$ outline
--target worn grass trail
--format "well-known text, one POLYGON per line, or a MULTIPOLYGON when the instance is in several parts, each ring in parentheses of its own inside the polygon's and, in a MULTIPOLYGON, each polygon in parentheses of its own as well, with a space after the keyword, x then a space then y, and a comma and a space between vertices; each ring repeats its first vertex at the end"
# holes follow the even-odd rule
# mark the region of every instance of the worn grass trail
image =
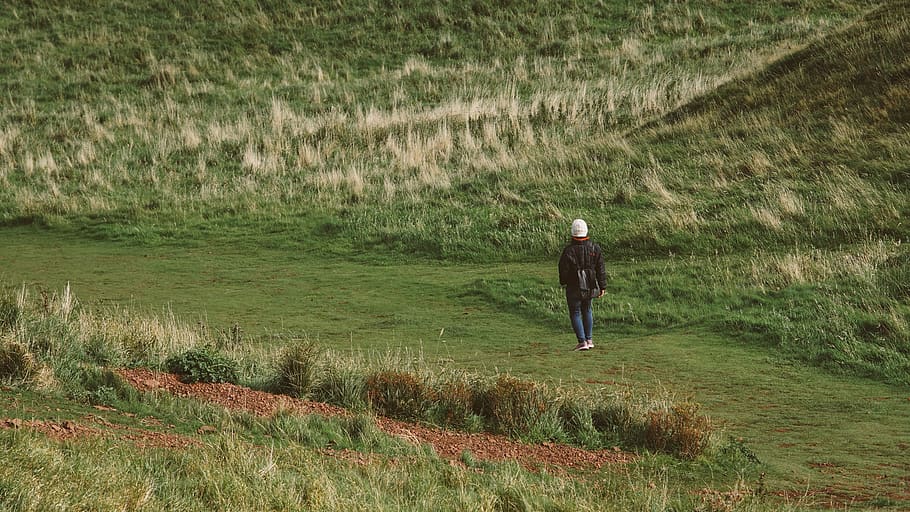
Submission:
POLYGON ((744 339, 729 339, 696 327, 649 333, 598 326, 596 350, 573 354, 567 325, 563 330, 493 306, 466 292, 478 278, 507 275, 526 275, 543 279, 553 276, 551 266, 543 263, 478 265, 417 263, 404 265, 380 265, 338 260, 329 262, 310 254, 263 250, 140 248, 74 239, 30 230, 5 230, 0 251, 0 281, 6 286, 32 285, 54 291, 69 282, 84 307, 127 307, 154 313, 169 310, 188 321, 200 321, 229 335, 235 324, 250 343, 266 343, 278 336, 308 337, 335 348, 359 351, 393 351, 468 368, 498 369, 537 379, 666 392, 699 402, 729 435, 741 439, 763 464, 768 474, 764 485, 798 495, 809 490, 878 500, 884 505, 910 501, 910 466, 905 461, 910 445, 910 389, 841 376, 783 361, 744 339))

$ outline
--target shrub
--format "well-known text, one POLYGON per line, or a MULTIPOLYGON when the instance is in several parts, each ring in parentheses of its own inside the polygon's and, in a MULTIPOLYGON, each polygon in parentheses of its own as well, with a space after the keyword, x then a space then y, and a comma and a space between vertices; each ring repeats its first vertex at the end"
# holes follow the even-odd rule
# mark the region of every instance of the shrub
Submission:
POLYGON ((471 422, 473 405, 475 398, 475 393, 470 384, 462 380, 444 382, 435 393, 435 412, 441 424, 460 428, 465 427, 471 422))
POLYGON ((36 358, 24 345, 14 342, 3 342, 0 346, 0 379, 7 380, 27 380, 39 370, 40 366, 36 358))
POLYGON ((634 411, 630 404, 620 401, 609 403, 600 403, 591 408, 591 418, 593 426, 598 432, 609 435, 616 440, 621 440, 627 444, 640 446, 644 444, 644 434, 647 426, 642 416, 634 411))
POLYGON ((208 347, 192 349, 169 358, 165 361, 165 366, 168 371, 180 376, 182 381, 189 383, 200 382, 207 382, 211 383, 222 382, 236 383, 238 379, 238 366, 237 362, 208 347))
POLYGON ((20 316, 20 312, 16 302, 8 297, 0 297, 0 330, 4 330, 12 328, 17 322, 20 316))
POLYGON ((393 371, 384 371, 370 375, 366 381, 366 389, 367 401, 373 409, 382 414, 390 417, 409 420, 423 417, 432 398, 432 393, 422 380, 410 373, 393 371))
POLYGON ((558 409, 558 414, 565 433, 582 444, 587 445, 593 445, 598 432, 594 425, 593 419, 592 410, 589 406, 575 399, 566 399, 560 405, 558 409))
POLYGON ((313 342, 304 342, 289 347, 283 352, 278 365, 278 386, 281 392, 300 398, 307 398, 312 392, 316 384, 319 369, 318 363, 323 351, 313 342))
POLYGON ((663 409, 653 410, 649 413, 648 424, 646 432, 646 447, 651 450, 668 453, 687 459, 693 459, 704 452, 708 445, 712 429, 708 418, 698 411, 698 404, 688 402, 675 405, 668 410, 663 409))
POLYGON ((545 399, 541 388, 533 382, 525 381, 506 375, 500 375, 492 387, 480 394, 475 402, 475 411, 485 417, 497 431, 507 434, 516 434, 527 433, 545 409, 545 399))
POLYGON ((329 365, 325 369, 312 392, 312 398, 328 403, 353 410, 360 410, 365 408, 364 393, 365 385, 362 373, 355 368, 349 366, 329 365))

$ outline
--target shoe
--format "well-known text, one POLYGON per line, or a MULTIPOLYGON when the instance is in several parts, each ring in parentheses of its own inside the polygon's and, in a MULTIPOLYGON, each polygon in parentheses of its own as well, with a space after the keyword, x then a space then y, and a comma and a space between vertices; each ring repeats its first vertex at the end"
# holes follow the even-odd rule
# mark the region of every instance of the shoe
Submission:
POLYGON ((577 344, 573 350, 575 351, 579 351, 588 350, 588 346, 586 342, 582 341, 577 344))
POLYGON ((588 349, 592 349, 594 346, 593 341, 591 340, 586 340, 586 350, 588 349))

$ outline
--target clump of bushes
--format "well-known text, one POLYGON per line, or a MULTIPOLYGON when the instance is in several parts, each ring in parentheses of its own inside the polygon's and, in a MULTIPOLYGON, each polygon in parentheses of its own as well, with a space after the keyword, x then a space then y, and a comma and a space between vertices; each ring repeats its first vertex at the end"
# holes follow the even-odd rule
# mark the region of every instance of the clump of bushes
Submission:
POLYGON ((543 388, 539 385, 530 381, 524 381, 508 375, 500 375, 491 387, 478 394, 479 402, 477 409, 480 414, 491 423, 494 429, 499 432, 512 435, 519 435, 530 430, 535 422, 544 412, 547 406, 544 399, 543 388))
POLYGON ((645 434, 645 444, 647 448, 654 451, 674 454, 687 459, 694 459, 708 448, 711 434, 713 430, 709 419, 704 415, 699 413, 699 404, 686 402, 680 404, 676 404, 667 409, 657 409, 649 412, 647 427, 645 434))
POLYGON ((213 383, 236 383, 238 379, 238 363, 232 359, 219 353, 213 347, 204 347, 191 349, 168 358, 165 362, 165 367, 167 371, 178 375, 183 382, 190 383, 200 382, 213 383))
MULTIPOLYGON (((548 440, 576 443, 592 449, 616 446, 647 449, 688 458, 695 458, 709 449, 712 427, 709 419, 698 412, 697 404, 671 404, 667 399, 651 405, 617 393, 599 394, 589 389, 566 391, 509 375, 485 376, 431 367, 417 359, 386 354, 380 362, 339 356, 307 341, 289 344, 274 363, 273 390, 298 397, 314 399, 351 409, 472 431, 494 431, 533 442, 548 440)), ((125 395, 119 383, 100 370, 100 365, 131 363, 158 367, 162 354, 171 354, 162 366, 186 382, 238 382, 239 363, 218 350, 204 334, 185 328, 173 319, 166 321, 100 316, 84 311, 69 316, 70 309, 56 306, 53 298, 45 299, 44 307, 25 308, 7 298, 0 308, 0 381, 25 383, 30 386, 54 387, 96 403, 108 403, 125 395), (137 322, 144 326, 139 335, 126 329, 137 322)))
POLYGON ((39 370, 40 364, 27 347, 19 343, 13 342, 4 342, 0 344, 0 380, 9 381, 22 381, 27 380, 39 370))
POLYGON ((713 428, 707 417, 699 413, 697 403, 672 404, 668 400, 646 403, 628 396, 615 394, 597 395, 587 390, 560 396, 558 391, 543 384, 506 375, 487 378, 446 371, 425 372, 405 364, 384 364, 385 370, 372 370, 368 364, 347 359, 327 362, 329 354, 309 346, 288 348, 280 357, 278 365, 280 389, 291 390, 299 397, 303 393, 313 399, 353 409, 365 409, 384 416, 411 421, 419 421, 472 431, 491 431, 534 442, 544 440, 572 442, 593 449, 616 446, 645 449, 691 459, 703 454, 709 449, 713 428))
POLYGON ((420 378, 412 373, 397 371, 381 371, 367 377, 365 388, 368 403, 373 410, 390 417, 408 420, 420 419, 425 415, 429 405, 434 401, 434 394, 420 378))
POLYGON ((0 297, 0 331, 10 329, 15 325, 20 316, 20 312, 17 303, 9 297, 0 297))
POLYGON ((319 374, 319 363, 322 350, 316 343, 308 342, 292 344, 282 352, 278 365, 278 388, 280 392, 299 398, 308 398, 316 385, 319 374))

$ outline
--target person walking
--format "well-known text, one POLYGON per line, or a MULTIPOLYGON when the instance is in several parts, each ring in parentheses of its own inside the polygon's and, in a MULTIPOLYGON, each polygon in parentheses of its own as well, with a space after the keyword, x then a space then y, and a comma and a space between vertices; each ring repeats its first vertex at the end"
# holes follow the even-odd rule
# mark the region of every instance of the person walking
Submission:
POLYGON ((560 285, 564 286, 571 324, 577 339, 576 351, 589 350, 594 347, 592 338, 593 322, 592 300, 603 296, 606 283, 605 263, 600 246, 589 239, 587 223, 581 219, 575 219, 571 226, 571 242, 564 248, 558 264, 560 285))

